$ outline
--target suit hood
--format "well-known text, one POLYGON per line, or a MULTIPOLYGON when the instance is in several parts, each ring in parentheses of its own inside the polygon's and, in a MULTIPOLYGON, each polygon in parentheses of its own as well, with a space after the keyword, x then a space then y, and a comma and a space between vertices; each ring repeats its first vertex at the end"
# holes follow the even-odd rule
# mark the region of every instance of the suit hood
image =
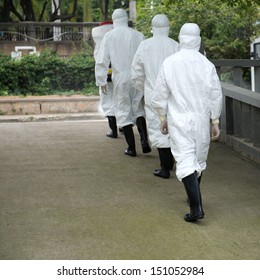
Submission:
POLYGON ((200 31, 199 27, 197 24, 193 23, 185 23, 181 28, 179 35, 180 48, 183 49, 193 49, 199 51, 201 42, 200 31))

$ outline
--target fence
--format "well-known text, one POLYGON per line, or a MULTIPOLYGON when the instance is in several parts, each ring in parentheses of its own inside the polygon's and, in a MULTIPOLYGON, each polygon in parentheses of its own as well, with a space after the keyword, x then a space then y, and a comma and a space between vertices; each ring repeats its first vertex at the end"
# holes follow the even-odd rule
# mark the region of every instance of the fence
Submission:
POLYGON ((59 23, 51 22, 53 23, 33 22, 20 22, 18 23, 0 23, 0 42, 1 52, 6 55, 10 55, 12 50, 13 52, 16 46, 32 46, 37 48, 37 51, 41 51, 47 48, 54 50, 61 56, 68 56, 75 52, 80 51, 84 43, 93 47, 93 42, 91 34, 91 29, 99 24, 91 22, 77 23, 66 22, 59 23))
POLYGON ((0 41, 33 41, 37 42, 50 41, 82 41, 86 40, 90 36, 92 28, 98 25, 98 23, 88 22, 81 23, 65 22, 60 23, 50 22, 46 23, 40 22, 20 22, 18 23, 0 23, 0 41))

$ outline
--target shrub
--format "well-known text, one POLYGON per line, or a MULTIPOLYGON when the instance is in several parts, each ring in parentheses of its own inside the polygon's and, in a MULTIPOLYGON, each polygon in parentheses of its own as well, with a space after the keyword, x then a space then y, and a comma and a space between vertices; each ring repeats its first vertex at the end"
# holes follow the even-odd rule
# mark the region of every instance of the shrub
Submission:
POLYGON ((53 52, 46 50, 39 57, 35 55, 28 55, 24 56, 19 60, 13 60, 9 57, 0 55, 0 95, 21 95, 47 95, 59 92, 75 91, 89 94, 89 88, 93 89, 93 94, 99 94, 96 85, 95 87, 94 64, 94 58, 90 55, 86 53, 82 53, 74 55, 69 58, 61 58, 53 52))

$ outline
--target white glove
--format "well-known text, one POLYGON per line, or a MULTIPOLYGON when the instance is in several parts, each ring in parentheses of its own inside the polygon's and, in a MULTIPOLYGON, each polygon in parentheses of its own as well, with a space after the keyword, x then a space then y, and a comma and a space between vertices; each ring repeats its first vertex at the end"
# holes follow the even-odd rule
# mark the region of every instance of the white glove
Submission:
POLYGON ((217 123, 213 124, 212 123, 211 132, 211 141, 215 141, 219 138, 220 134, 219 124, 217 123))
POLYGON ((168 127, 167 120, 163 120, 165 121, 162 121, 160 125, 160 129, 161 133, 165 135, 168 134, 168 127))
POLYGON ((107 84, 102 86, 101 85, 101 90, 103 94, 107 94, 107 84))

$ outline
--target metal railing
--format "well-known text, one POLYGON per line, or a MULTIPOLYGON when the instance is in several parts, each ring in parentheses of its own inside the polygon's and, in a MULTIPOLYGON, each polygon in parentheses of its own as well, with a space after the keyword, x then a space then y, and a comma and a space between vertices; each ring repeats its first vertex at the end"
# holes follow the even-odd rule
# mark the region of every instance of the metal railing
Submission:
POLYGON ((260 93, 260 60, 252 59, 226 59, 222 60, 211 60, 212 62, 216 67, 218 74, 221 80, 222 74, 222 69, 227 68, 227 66, 230 70, 232 74, 232 83, 237 86, 242 87, 244 87, 243 72, 243 68, 250 68, 251 72, 251 86, 249 86, 251 90, 260 93))
POLYGON ((59 23, 51 22, 46 23, 40 22, 20 22, 18 23, 0 23, 0 41, 34 41, 38 42, 51 41, 73 41, 77 42, 79 41, 83 41, 90 36, 92 28, 98 25, 98 23, 91 22, 77 23, 70 22, 66 23, 66 22, 59 23))

